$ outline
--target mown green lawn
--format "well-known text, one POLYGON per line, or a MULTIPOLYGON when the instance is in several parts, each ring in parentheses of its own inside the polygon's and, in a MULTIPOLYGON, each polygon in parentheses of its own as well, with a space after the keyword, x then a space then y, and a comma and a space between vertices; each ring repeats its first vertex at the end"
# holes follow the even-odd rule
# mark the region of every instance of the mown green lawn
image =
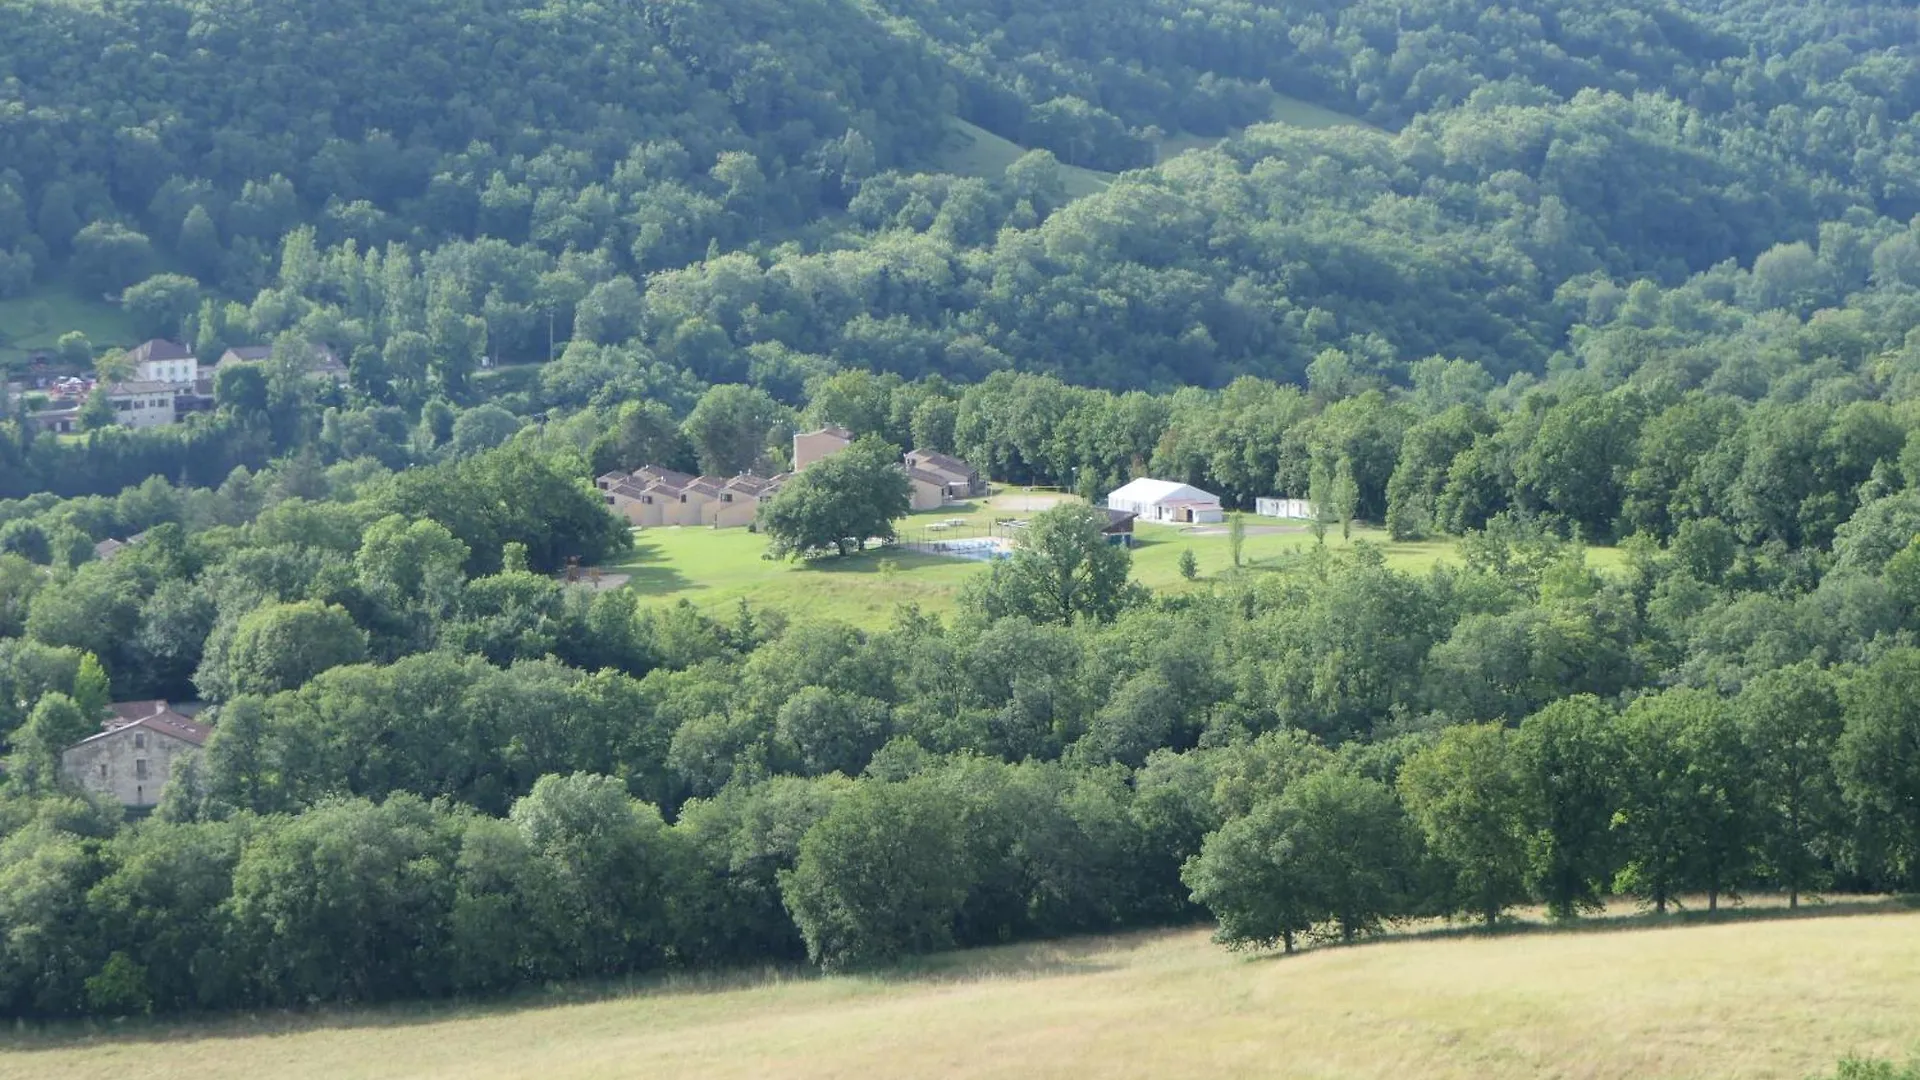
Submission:
MULTIPOLYGON (((604 571, 631 575, 627 587, 664 601, 686 600, 711 615, 725 615, 744 598, 755 607, 776 609, 801 619, 830 619, 872 628, 887 624, 901 605, 912 603, 931 613, 951 612, 967 579, 986 571, 986 563, 897 547, 809 561, 767 560, 765 537, 745 529, 678 528, 637 530, 633 556, 604 571)), ((1171 593, 1207 589, 1231 568, 1230 543, 1223 526, 1199 531, 1168 525, 1137 525, 1133 577, 1152 590, 1171 593), (1180 552, 1190 549, 1195 553, 1200 576, 1190 582, 1179 575, 1180 552)), ((995 519, 1025 517, 1064 496, 1015 490, 988 500, 907 517, 898 525, 901 541, 912 542, 990 535, 995 519), (963 524, 937 529, 951 519, 963 524)), ((1304 525, 1249 517, 1242 562, 1252 572, 1278 570, 1308 556, 1315 542, 1304 525)), ((1357 527, 1349 541, 1335 527, 1324 542, 1336 551, 1364 541, 1378 546, 1392 568, 1416 574, 1458 558, 1452 539, 1394 543, 1379 529, 1357 527)), ((1587 551, 1589 564, 1605 571, 1621 566, 1621 555, 1616 549, 1598 548, 1587 551)))
POLYGON ((628 587, 645 595, 671 601, 685 599, 710 614, 720 615, 734 608, 743 597, 756 607, 778 609, 794 617, 828 619, 866 626, 886 625, 900 605, 912 602, 937 613, 950 610, 964 580, 984 564, 902 550, 880 550, 807 562, 766 560, 766 538, 743 529, 657 528, 638 532, 633 559, 627 564, 605 568, 608 572, 632 574, 628 587))
POLYGON ((23 357, 36 350, 51 349, 61 335, 76 330, 86 335, 97 350, 111 346, 128 347, 136 344, 134 328, 122 309, 97 297, 89 298, 72 289, 46 284, 23 296, 0 301, 0 360, 23 357))

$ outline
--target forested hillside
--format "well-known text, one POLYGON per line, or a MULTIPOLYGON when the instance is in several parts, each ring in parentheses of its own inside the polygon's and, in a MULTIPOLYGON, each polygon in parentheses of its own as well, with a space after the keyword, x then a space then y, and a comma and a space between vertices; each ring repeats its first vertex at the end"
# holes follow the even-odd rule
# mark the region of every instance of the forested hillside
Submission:
MULTIPOLYGON (((804 958, 837 967, 945 947, 1213 916, 1234 945, 1363 935, 1398 917, 1500 914, 1531 901, 1566 919, 1614 894, 1664 909, 1690 894, 1920 887, 1920 93, 1911 9, 1884 3, 1214 0, 804 0, 429 0, 403 8, 299 0, 0 0, 0 327, 94 304, 211 362, 233 345, 269 345, 267 360, 221 364, 207 407, 170 426, 40 432, 27 385, 0 422, 0 1014, 97 1015, 491 992, 554 979, 804 958), (1457 548, 1456 564, 1408 572, 1364 545, 1223 571, 1166 596, 1135 588, 1093 519, 1060 510, 1011 561, 972 578, 950 620, 907 608, 883 628, 842 626, 751 603, 721 613, 562 583, 558 570, 625 559, 632 539, 591 478, 648 464, 717 474, 784 471, 793 431, 818 424, 963 457, 994 480, 1099 493, 1144 474, 1206 486, 1238 509, 1275 494, 1312 500, 1320 529, 1362 521, 1457 548), (116 700, 202 701, 213 734, 144 823, 76 795, 58 762, 116 700), (949 141, 969 123, 1030 150, 989 169, 949 141), (1353 121, 1330 131, 1285 123, 1307 103, 1353 121), (344 383, 309 376, 319 346, 346 361, 344 383), (1589 543, 1619 544, 1621 573, 1588 566, 1589 543)), ((125 366, 116 342, 67 333, 50 349, 0 351, 27 378, 125 366)))

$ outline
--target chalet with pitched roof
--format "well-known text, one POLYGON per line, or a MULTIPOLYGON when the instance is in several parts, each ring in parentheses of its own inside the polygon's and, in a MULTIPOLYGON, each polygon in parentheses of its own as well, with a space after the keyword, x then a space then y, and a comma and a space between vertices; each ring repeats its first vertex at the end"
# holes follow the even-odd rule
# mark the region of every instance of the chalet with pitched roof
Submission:
POLYGON ((844 427, 828 426, 815 431, 797 434, 793 438, 793 471, 800 472, 813 463, 846 449, 854 439, 854 433, 844 427))
POLYGON ((934 451, 916 449, 904 455, 904 460, 909 469, 919 470, 935 476, 941 477, 949 498, 959 500, 987 495, 987 489, 978 471, 960 459, 934 451))

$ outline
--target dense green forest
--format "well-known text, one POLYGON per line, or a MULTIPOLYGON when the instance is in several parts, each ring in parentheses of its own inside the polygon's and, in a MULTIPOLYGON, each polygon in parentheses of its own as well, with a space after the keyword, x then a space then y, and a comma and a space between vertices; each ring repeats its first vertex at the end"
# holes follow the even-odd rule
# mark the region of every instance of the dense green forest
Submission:
MULTIPOLYGON (((475 994, 563 978, 781 961, 852 967, 931 949, 1213 917, 1229 944, 1283 946, 1443 913, 1492 921, 1528 901, 1570 918, 1615 894, 1664 910, 1692 895, 1920 888, 1920 60, 1913 9, 1894 3, 1212 0, 1066 3, 428 0, 407 10, 296 0, 0 0, 0 297, 115 294, 143 334, 178 337, 209 361, 233 344, 272 342, 269 361, 221 366, 212 409, 171 427, 35 435, 24 394, 0 428, 0 1015, 51 1018, 475 994), (607 469, 780 470, 794 429, 833 422, 892 445, 955 452, 1000 481, 1099 493, 1140 474, 1199 483, 1240 508, 1271 494, 1310 498, 1326 517, 1459 544, 1458 565, 1406 573, 1366 548, 1222 574, 1179 597, 1127 587, 1125 557, 1064 510, 942 620, 910 608, 876 631, 746 605, 723 615, 561 584, 554 570, 618 558, 632 541, 591 485, 607 469), (127 698, 206 701, 214 735, 150 819, 132 822, 65 789, 56 755, 127 698), (958 120, 1032 148, 1006 169, 944 173, 958 120), (1337 131, 1264 122, 1293 100, 1351 116, 1337 131), (313 344, 349 359, 344 387, 303 377, 313 344), (1063 164, 1119 173, 1102 191, 1070 199, 1063 164), (1620 544, 1625 571, 1589 568, 1588 543, 1620 544)), ((107 344, 68 339, 61 359, 83 367, 107 344)))

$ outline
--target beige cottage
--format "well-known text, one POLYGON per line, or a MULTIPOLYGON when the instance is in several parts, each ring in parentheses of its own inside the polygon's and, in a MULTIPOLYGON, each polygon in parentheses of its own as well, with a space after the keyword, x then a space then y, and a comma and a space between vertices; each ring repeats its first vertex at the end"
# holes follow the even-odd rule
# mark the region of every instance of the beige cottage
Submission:
POLYGON ((948 498, 963 499, 984 495, 988 492, 978 471, 960 459, 933 451, 916 449, 903 456, 908 469, 916 470, 941 478, 947 490, 948 498))
POLYGON ((109 797, 132 809, 148 809, 156 805, 176 765, 201 750, 211 729, 172 709, 163 701, 121 703, 112 706, 115 715, 104 723, 104 730, 62 752, 62 769, 73 782, 88 791, 109 797))
POLYGON ((906 471, 911 485, 910 506, 913 511, 923 511, 937 509, 945 505, 948 500, 947 480, 942 476, 920 469, 907 467, 906 471))
POLYGON ((705 524, 717 528, 747 527, 754 523, 760 505, 774 496, 780 486, 776 481, 747 474, 742 474, 724 482, 720 487, 716 499, 702 507, 705 524))
POLYGON ((797 473, 812 464, 847 448, 854 439, 853 433, 847 429, 835 426, 828 426, 812 432, 796 434, 793 439, 793 455, 792 470, 797 473))

